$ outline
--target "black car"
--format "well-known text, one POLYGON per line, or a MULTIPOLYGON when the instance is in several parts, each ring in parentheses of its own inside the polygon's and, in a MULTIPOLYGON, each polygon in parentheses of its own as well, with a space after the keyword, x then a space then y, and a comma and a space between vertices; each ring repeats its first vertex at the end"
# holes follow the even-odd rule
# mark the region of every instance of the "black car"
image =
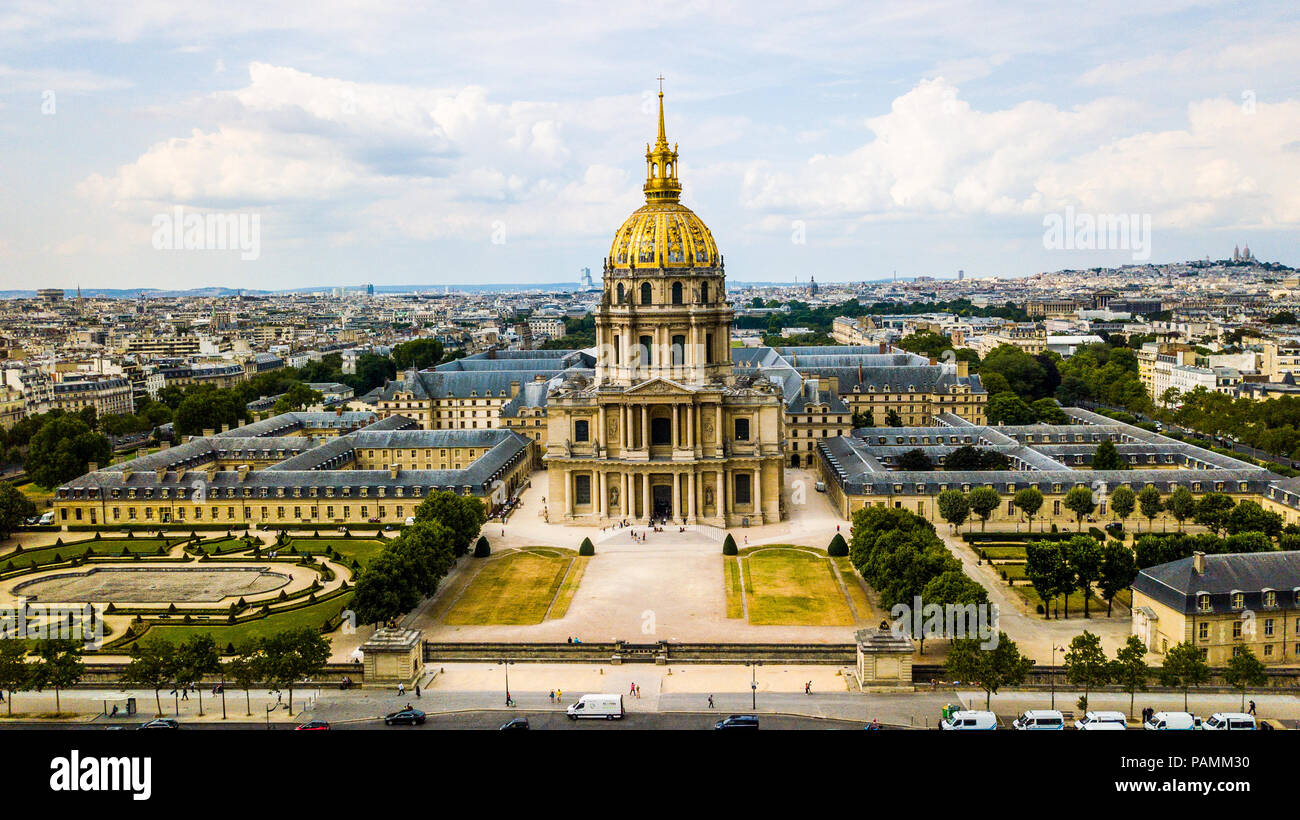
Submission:
POLYGON ((530 725, 528 719, 523 717, 518 717, 511 720, 499 727, 501 731, 509 731, 530 730, 530 725))
POLYGON ((420 710, 412 708, 405 708, 385 715, 384 721, 386 725, 403 724, 412 725, 422 724, 425 722, 426 716, 424 712, 420 710))
POLYGON ((154 729, 173 730, 179 729, 180 725, 178 720, 171 718, 157 718, 144 723, 138 728, 141 730, 150 730, 154 729))
POLYGON ((319 719, 312 719, 296 726, 294 731, 307 731, 330 730, 331 726, 327 721, 319 719))
POLYGON ((714 730, 735 729, 750 729, 755 730, 759 729, 759 722, 756 716, 752 715, 732 715, 724 719, 717 721, 714 726, 714 730))

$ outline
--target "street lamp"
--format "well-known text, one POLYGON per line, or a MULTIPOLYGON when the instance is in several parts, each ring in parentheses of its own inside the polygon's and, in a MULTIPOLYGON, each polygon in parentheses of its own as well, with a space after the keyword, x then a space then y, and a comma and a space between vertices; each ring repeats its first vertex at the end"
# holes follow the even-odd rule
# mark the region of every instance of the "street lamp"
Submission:
POLYGON ((1050 678, 1051 676, 1051 708, 1055 710, 1055 653, 1059 651, 1064 653, 1066 649, 1056 646, 1054 641, 1051 648, 1051 658, 1052 656, 1050 678))
POLYGON ((752 701, 751 708, 756 711, 756 692, 757 688, 756 675, 756 671, 757 667, 761 666, 762 662, 758 660, 745 664, 751 667, 751 691, 752 701))
POLYGON ((507 659, 503 659, 499 660, 503 667, 505 674, 505 684, 506 706, 512 706, 512 701, 510 693, 508 666, 512 663, 507 659))

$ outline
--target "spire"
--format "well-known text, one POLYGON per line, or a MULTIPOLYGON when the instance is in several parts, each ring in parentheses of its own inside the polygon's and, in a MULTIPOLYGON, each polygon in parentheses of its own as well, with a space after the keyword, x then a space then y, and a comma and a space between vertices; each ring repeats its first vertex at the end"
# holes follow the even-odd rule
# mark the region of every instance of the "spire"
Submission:
POLYGON ((643 189, 646 195, 647 204, 657 202, 678 202, 681 187, 677 177, 677 155, 676 146, 670 148, 666 138, 666 132, 662 86, 663 76, 656 78, 660 81, 657 138, 653 148, 647 147, 646 157, 647 165, 647 178, 643 189))

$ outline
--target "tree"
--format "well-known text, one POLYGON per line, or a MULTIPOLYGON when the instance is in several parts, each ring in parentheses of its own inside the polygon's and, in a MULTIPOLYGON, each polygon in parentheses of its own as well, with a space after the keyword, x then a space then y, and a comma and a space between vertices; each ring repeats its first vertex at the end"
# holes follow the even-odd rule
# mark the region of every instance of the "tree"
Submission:
POLYGON ((1032 531, 1032 522, 1044 502, 1044 497, 1041 491, 1036 487, 1029 487, 1017 491, 1013 499, 1014 506, 1019 509, 1028 517, 1029 527, 1032 531))
POLYGON ((397 555, 385 549, 373 558, 365 567, 356 581, 356 586, 351 605, 359 622, 379 624, 394 620, 414 608, 423 597, 415 580, 411 578, 404 561, 397 555))
MULTIPOLYGON (((174 657, 176 676, 179 684, 186 685, 199 681, 206 675, 221 672, 220 656, 214 639, 211 633, 203 633, 192 636, 181 643, 176 649, 174 657)), ((198 697, 199 716, 203 716, 202 693, 202 686, 197 687, 198 697)))
MULTIPOLYGON (((1103 558, 1103 549, 1096 539, 1086 536, 1077 536, 1070 539, 1063 547, 1063 552, 1073 578, 1074 586, 1082 593, 1084 604, 1084 618, 1090 618, 1089 605, 1091 597, 1091 585, 1098 579, 1103 558)), ((1066 616, 1068 619, 1068 592, 1066 602, 1066 616)))
POLYGON ((722 553, 727 556, 734 556, 738 554, 737 546, 733 536, 729 532, 724 539, 722 553))
POLYGON ((1184 710, 1187 711, 1188 693, 1190 687, 1206 683, 1210 678, 1210 670, 1199 649, 1190 642, 1182 642, 1168 649, 1159 675, 1162 685, 1184 690, 1184 710))
POLYGON ((578 552, 579 556, 592 556, 595 554, 594 545, 589 537, 585 537, 581 543, 578 552))
POLYGON ((1026 544, 1026 577, 1042 601, 1044 618, 1050 618, 1050 602, 1058 593, 1065 579, 1070 573, 1059 543, 1047 541, 1037 541, 1026 544))
POLYGON ((440 491, 430 495, 416 508, 414 516, 416 522, 438 520, 453 533, 454 553, 457 557, 468 552, 470 543, 478 536, 487 519, 487 515, 480 498, 473 496, 462 496, 450 491, 440 491))
POLYGON ((1135 692, 1140 689, 1145 692, 1150 674, 1150 669, 1145 660, 1146 648, 1139 637, 1130 635, 1126 642, 1117 652, 1116 660, 1112 662, 1111 673, 1112 680, 1130 694, 1130 706, 1129 715, 1133 715, 1135 692))
POLYGON ((1248 688, 1264 686, 1267 682, 1264 665, 1248 647, 1242 646, 1229 660, 1224 673, 1224 679, 1231 686, 1240 690, 1242 694, 1242 711, 1245 711, 1246 692, 1248 688))
POLYGON ((983 532, 988 520, 1001 502, 1001 497, 993 487, 984 486, 973 488, 969 494, 969 501, 972 512, 980 519, 981 526, 983 532))
POLYGON ((886 415, 886 425, 890 427, 902 427, 903 425, 902 419, 897 410, 893 408, 888 408, 886 415))
POLYGON ((1195 511, 1197 500, 1190 490, 1183 486, 1178 486, 1170 494, 1165 503, 1165 507, 1178 523, 1180 533, 1182 530, 1184 521, 1192 517, 1195 511))
POLYGON ((1081 533, 1083 519, 1093 513, 1097 506, 1092 489, 1084 486, 1077 486, 1068 491, 1064 499, 1064 506, 1075 514, 1078 528, 1081 533))
POLYGON ((173 428, 178 435, 200 435, 206 430, 218 430, 224 425, 237 426, 247 415, 245 404, 236 392, 208 386, 190 388, 175 410, 173 417, 173 428))
POLYGON ((90 463, 107 466, 112 456, 112 445, 103 434, 93 432, 87 424, 76 416, 62 415, 45 422, 29 441, 25 469, 33 483, 43 487, 52 488, 85 474, 90 463))
POLYGON ((1154 519, 1162 512, 1164 505, 1159 490, 1153 485, 1147 484, 1138 494, 1137 498, 1139 510, 1148 521, 1148 532, 1152 529, 1154 519))
POLYGON ((159 715, 163 714, 160 697, 160 688, 176 680, 176 646, 169 641, 159 636, 152 636, 136 643, 129 651, 131 659, 123 671, 122 676, 123 683, 154 690, 159 715))
POLYGON ((1126 522, 1128 517, 1135 511, 1137 497, 1135 492, 1127 485, 1121 485, 1112 492, 1109 499, 1112 513, 1117 516, 1122 524, 1126 522))
MULTIPOLYGON (((968 576, 960 569, 950 569, 932 578, 924 587, 920 596, 927 606, 933 604, 941 607, 952 606, 976 606, 988 603, 988 594, 986 589, 968 576)), ((924 652, 924 629, 920 637, 920 652, 924 652)))
POLYGON ((32 501, 28 498, 12 484, 7 482, 0 482, 0 540, 6 539, 21 526, 27 518, 35 514, 35 507, 32 501))
POLYGON ((851 421, 851 425, 854 429, 875 427, 873 413, 869 408, 864 412, 856 411, 852 414, 851 421))
POLYGON ((899 471, 932 471, 934 467, 933 461, 921 449, 911 449, 903 453, 898 457, 897 466, 899 471))
POLYGON ((260 653, 260 647, 255 643, 240 649, 237 654, 225 662, 223 668, 224 676, 239 688, 246 692, 246 714, 251 716, 251 688, 258 683, 258 677, 261 666, 260 653))
POLYGON ((1193 515, 1193 522, 1205 526, 1218 536, 1227 527, 1228 517, 1235 505, 1231 497, 1224 493, 1218 492, 1210 492, 1200 498, 1197 502, 1193 515))
POLYGON ((1054 381, 1060 381, 1055 366, 1048 373, 1047 360, 1041 359, 1013 345, 1003 344, 988 353, 980 365, 979 371, 982 379, 989 374, 997 373, 1005 377, 1011 393, 1031 401, 1046 397, 1055 390, 1054 381))
POLYGON ((273 412, 278 414, 300 410, 323 401, 323 393, 312 389, 307 385, 301 382, 296 382, 274 403, 273 412))
POLYGON ((1120 456, 1114 443, 1109 440, 1099 443, 1093 455, 1092 470, 1123 470, 1127 466, 1120 456))
POLYGON ((1072 639, 1064 658, 1064 665, 1067 681, 1076 686, 1080 686, 1084 689, 1083 702, 1085 709, 1090 690, 1110 683, 1112 670, 1097 635, 1085 631, 1072 639))
POLYGON ((1248 499, 1238 502, 1226 517, 1224 527, 1229 536, 1250 532, 1262 533, 1272 539, 1280 537, 1285 522, 1278 513, 1265 510, 1258 502, 1248 499))
POLYGON ((1113 600, 1119 592, 1129 587, 1136 577, 1138 570, 1135 557, 1132 551, 1121 542, 1112 540, 1107 543, 1103 550, 1098 579, 1103 598, 1107 601, 1107 617, 1110 617, 1113 600))
POLYGON ((1063 425, 1069 423, 1069 418, 1054 398, 1041 398, 1031 403, 1031 407, 1037 417, 1038 421, 1049 424, 1063 425))
POLYGON ((389 542, 384 551, 399 563, 403 572, 412 580, 416 592, 423 597, 430 597, 436 593, 439 584, 454 562, 455 536, 450 529, 437 520, 419 522, 406 528, 400 537, 389 542))
POLYGON ((0 640, 0 689, 8 695, 7 702, 7 713, 12 715, 13 696, 16 691, 24 691, 32 686, 33 678, 33 670, 26 660, 28 653, 27 647, 24 641, 14 639, 0 640))
POLYGON ((1022 656, 1014 642, 1003 632, 999 632, 997 646, 991 649, 982 649, 980 639, 970 638, 953 640, 944 666, 952 679, 974 683, 986 691, 986 710, 991 702, 991 696, 1003 686, 1013 686, 1022 683, 1034 664, 1034 660, 1022 656))
POLYGON ((56 697, 56 712, 61 712, 60 693, 61 689, 68 688, 79 682, 84 674, 85 666, 81 659, 84 647, 78 641, 70 639, 42 639, 36 643, 35 653, 38 659, 34 672, 37 691, 47 686, 54 688, 56 697))
POLYGON ((954 528, 959 527, 968 519, 970 512, 970 506, 966 495, 957 489, 948 489, 941 492, 937 498, 937 507, 941 517, 954 528))
POLYGON ((396 369, 401 370, 415 369, 420 370, 435 366, 441 362, 444 351, 442 343, 438 339, 426 338, 419 338, 394 346, 392 350, 392 356, 396 369))
POLYGON ((490 546, 488 540, 485 536, 480 535, 476 543, 473 555, 477 558, 484 558, 490 556, 490 546))
POLYGON ((848 556, 849 552, 848 544, 841 533, 837 532, 828 545, 827 552, 828 556, 833 557, 843 557, 848 556))
POLYGON ((288 713, 292 715, 294 685, 300 681, 309 680, 321 672, 330 655, 330 642, 314 628, 306 627, 281 632, 261 640, 261 651, 258 658, 262 678, 276 689, 284 688, 288 690, 288 713))
POLYGON ((987 402, 986 413, 990 424, 1019 425, 1028 425, 1037 422, 1037 416, 1031 407, 1015 393, 1006 392, 993 395, 987 402))

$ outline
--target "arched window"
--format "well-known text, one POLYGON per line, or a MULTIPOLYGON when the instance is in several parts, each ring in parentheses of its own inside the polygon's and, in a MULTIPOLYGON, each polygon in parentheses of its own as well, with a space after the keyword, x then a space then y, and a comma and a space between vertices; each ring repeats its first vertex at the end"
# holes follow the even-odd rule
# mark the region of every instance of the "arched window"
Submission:
POLYGON ((700 290, 700 302, 707 304, 709 301, 709 287, 707 282, 702 282, 700 290))
POLYGON ((672 364, 677 366, 684 365, 684 352, 686 343, 686 339, 685 335, 673 335, 671 341, 671 350, 672 364))
POLYGON ((672 304, 677 305, 683 304, 683 287, 681 282, 674 282, 672 286, 672 304))
POLYGON ((647 305, 651 304, 651 284, 647 282, 642 284, 641 289, 641 305, 647 305))
POLYGON ((624 302, 625 296, 625 291, 623 283, 617 283, 616 296, 616 301, 620 303, 624 302))

